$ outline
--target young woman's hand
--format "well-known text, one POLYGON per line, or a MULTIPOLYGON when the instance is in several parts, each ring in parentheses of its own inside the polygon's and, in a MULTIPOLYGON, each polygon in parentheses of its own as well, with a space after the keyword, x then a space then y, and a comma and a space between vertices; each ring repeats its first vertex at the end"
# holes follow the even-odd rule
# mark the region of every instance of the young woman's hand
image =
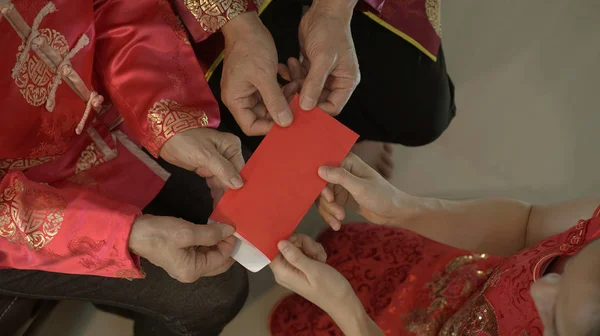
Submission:
POLYGON ((351 152, 342 163, 340 167, 321 167, 318 172, 320 177, 329 183, 317 200, 317 208, 324 220, 335 230, 340 230, 341 222, 346 216, 344 207, 347 206, 372 223, 383 225, 391 225, 409 209, 413 201, 413 197, 397 189, 378 173, 351 152))
POLYGON ((281 285, 297 293, 318 306, 330 315, 346 335, 377 336, 384 335, 381 331, 367 315, 360 301, 347 280, 337 271, 325 263, 327 256, 322 246, 306 235, 295 234, 287 241, 280 242, 278 246, 281 253, 275 259, 270 266, 274 273, 276 281, 281 285))

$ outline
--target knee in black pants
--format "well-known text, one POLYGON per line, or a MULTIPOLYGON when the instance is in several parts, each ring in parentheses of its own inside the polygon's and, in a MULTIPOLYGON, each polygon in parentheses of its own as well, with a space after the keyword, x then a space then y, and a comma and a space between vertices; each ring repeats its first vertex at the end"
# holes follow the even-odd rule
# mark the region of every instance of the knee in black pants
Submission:
POLYGON ((174 280, 161 283, 154 296, 151 310, 156 312, 155 316, 137 313, 135 319, 135 335, 219 335, 223 329, 239 312, 243 306, 248 294, 248 282, 246 270, 236 263, 228 272, 215 277, 203 278, 191 284, 183 284, 174 280))

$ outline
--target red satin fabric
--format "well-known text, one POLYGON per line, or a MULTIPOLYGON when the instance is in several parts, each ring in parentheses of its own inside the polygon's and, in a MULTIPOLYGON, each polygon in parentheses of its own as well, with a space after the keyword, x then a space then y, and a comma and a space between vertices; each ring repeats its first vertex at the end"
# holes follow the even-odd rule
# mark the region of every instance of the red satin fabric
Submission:
MULTIPOLYGON (((10 77, 23 41, 6 19, 0 20, 0 43, 2 50, 0 57, 0 147, 0 268, 32 269, 55 272, 117 277, 139 278, 144 276, 138 261, 128 250, 128 239, 134 219, 161 189, 168 175, 118 130, 107 129, 120 116, 126 120, 121 128, 155 155, 169 138, 178 133, 196 127, 216 127, 219 122, 218 106, 207 85, 193 51, 167 0, 125 0, 97 1, 54 0, 57 11, 44 16, 39 29, 46 42, 64 56, 84 33, 91 41, 71 59, 72 66, 88 88, 104 95, 106 104, 113 103, 112 110, 98 117, 93 111, 81 135, 75 135, 75 128, 82 117, 86 104, 65 81, 57 87, 55 111, 49 113, 45 108, 47 92, 55 72, 32 51, 18 81, 10 77)), ((49 0, 13 0, 15 8, 29 26, 49 0)))
MULTIPOLYGON (((329 255, 328 263, 337 269, 349 280, 371 318, 382 328, 386 335, 467 335, 488 336, 505 335, 509 336, 542 335, 543 327, 529 292, 530 285, 543 274, 544 269, 556 257, 574 255, 585 245, 598 237, 600 230, 600 219, 597 211, 591 219, 581 221, 574 227, 562 233, 549 238, 508 258, 471 253, 434 242, 407 230, 366 224, 345 225, 340 232, 325 231, 320 238, 329 255)), ((275 309, 270 320, 271 334, 276 336, 285 335, 344 335, 327 314, 299 296, 294 295, 284 299, 275 309)))

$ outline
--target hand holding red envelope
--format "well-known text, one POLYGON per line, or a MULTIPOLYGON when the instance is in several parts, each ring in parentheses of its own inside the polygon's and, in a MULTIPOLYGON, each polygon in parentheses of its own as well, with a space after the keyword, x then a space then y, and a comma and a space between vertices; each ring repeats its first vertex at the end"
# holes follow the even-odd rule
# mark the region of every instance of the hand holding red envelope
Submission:
POLYGON ((264 139, 240 173, 246 185, 239 190, 228 190, 216 207, 211 216, 211 220, 232 225, 236 228, 236 236, 241 239, 241 244, 252 245, 239 248, 233 255, 234 259, 251 270, 256 271, 265 266, 278 255, 277 243, 290 236, 327 183, 319 177, 317 172, 320 166, 339 166, 358 138, 358 135, 318 108, 308 111, 300 110, 297 95, 290 104, 294 117, 294 123, 286 129, 275 125, 264 139), (257 266, 250 267, 244 263, 246 253, 258 253, 267 258, 257 266))

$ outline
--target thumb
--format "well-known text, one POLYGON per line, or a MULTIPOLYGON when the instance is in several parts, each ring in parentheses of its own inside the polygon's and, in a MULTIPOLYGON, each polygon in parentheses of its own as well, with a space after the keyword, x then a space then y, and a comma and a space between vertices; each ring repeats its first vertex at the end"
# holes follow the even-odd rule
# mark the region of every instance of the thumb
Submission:
POLYGON ((334 63, 334 59, 330 57, 319 57, 312 61, 308 74, 303 84, 303 85, 300 97, 300 107, 304 110, 311 110, 316 106, 323 90, 327 78, 332 70, 334 63))
POLYGON ((292 124, 293 116, 286 98, 275 78, 271 80, 262 80, 257 87, 269 114, 278 125, 286 127, 292 124))
POLYGON ((293 244, 288 241, 283 241, 279 242, 278 247, 282 255, 286 260, 290 264, 305 274, 309 273, 311 269, 310 265, 313 261, 303 254, 300 249, 293 244))
POLYGON ((354 175, 344 168, 340 167, 328 167, 324 166, 319 168, 318 173, 321 178, 328 182, 333 184, 337 184, 341 186, 353 195, 358 192, 360 188, 364 185, 365 181, 358 177, 354 175))
POLYGON ((205 166, 210 172, 213 175, 224 185, 225 185, 229 188, 236 189, 240 189, 244 184, 242 179, 238 171, 234 165, 228 160, 223 157, 220 153, 215 152, 208 156, 205 166))

